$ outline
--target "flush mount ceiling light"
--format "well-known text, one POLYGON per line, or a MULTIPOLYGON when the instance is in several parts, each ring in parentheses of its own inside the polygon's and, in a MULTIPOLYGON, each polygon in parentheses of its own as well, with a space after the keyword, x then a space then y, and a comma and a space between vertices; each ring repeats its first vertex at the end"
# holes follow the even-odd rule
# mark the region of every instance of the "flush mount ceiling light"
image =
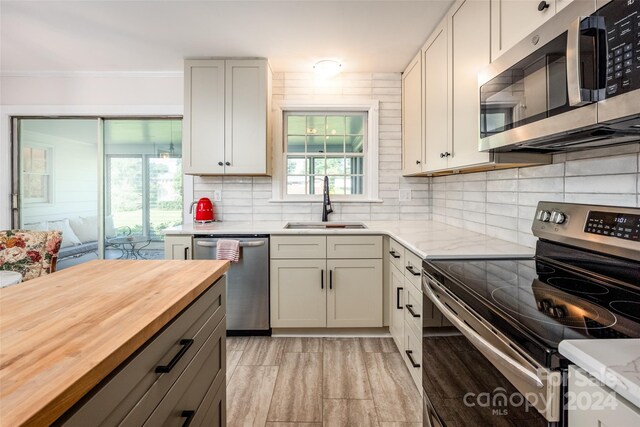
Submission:
POLYGON ((336 75, 340 72, 342 68, 342 64, 337 61, 333 60, 322 60, 317 62, 314 66, 314 71, 318 76, 323 77, 331 77, 336 75))

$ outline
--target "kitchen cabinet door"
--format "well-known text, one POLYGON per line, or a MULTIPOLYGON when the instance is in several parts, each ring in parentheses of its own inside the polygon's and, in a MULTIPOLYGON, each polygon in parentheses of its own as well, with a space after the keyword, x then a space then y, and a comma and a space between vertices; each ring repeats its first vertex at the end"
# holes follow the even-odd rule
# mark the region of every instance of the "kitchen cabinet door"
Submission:
POLYGON ((327 261, 327 266, 329 273, 329 288, 327 292, 327 327, 382 327, 382 294, 383 290, 382 281, 382 259, 336 259, 327 261))
MULTIPOLYGON (((547 7, 541 11, 537 10, 542 0, 491 0, 491 60, 494 60, 537 28, 554 15, 556 11, 556 0, 546 0, 547 7)), ((561 2, 563 8, 569 1, 565 0, 561 2)))
POLYGON ((186 174, 224 174, 225 146, 225 60, 186 60, 185 64, 184 79, 185 89, 183 131, 183 169, 186 174))
POLYGON ((323 258, 318 260, 310 259, 301 259, 289 260, 272 260, 270 276, 271 322, 271 327, 327 327, 327 283, 326 262, 323 258))
POLYGON ((424 93, 424 148, 423 171, 431 171, 447 168, 447 157, 443 154, 450 151, 448 147, 448 124, 449 106, 447 101, 449 76, 447 45, 447 23, 446 18, 436 29, 422 50, 424 75, 423 79, 424 93))
POLYGON ((422 133, 422 83, 421 54, 418 54, 412 61, 403 74, 402 79, 402 153, 403 175, 410 175, 422 172, 422 161, 423 157, 422 148, 423 144, 422 133))
POLYGON ((401 354, 404 354, 404 309, 405 302, 404 295, 404 276, 402 272, 392 265, 389 272, 390 280, 390 285, 392 293, 392 297, 390 309, 390 332, 401 354))
POLYGON ((450 130, 451 154, 448 158, 448 168, 469 166, 490 161, 490 154, 478 151, 479 139, 479 105, 478 72, 490 62, 490 5, 489 0, 468 0, 463 3, 453 12, 449 23, 450 67, 452 71, 450 94, 451 116, 450 130))
POLYGON ((170 260, 188 260, 193 258, 192 250, 192 236, 190 235, 185 236, 179 235, 166 235, 164 243, 165 259, 170 260))
POLYGON ((267 95, 267 64, 265 60, 225 60, 226 65, 225 139, 224 148, 225 174, 267 174, 268 146, 267 121, 268 110, 267 95))

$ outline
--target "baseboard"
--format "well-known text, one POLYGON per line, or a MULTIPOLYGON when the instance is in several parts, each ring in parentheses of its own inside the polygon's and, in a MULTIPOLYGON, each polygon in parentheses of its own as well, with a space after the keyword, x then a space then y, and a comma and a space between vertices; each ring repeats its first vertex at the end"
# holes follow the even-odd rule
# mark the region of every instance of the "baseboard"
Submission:
POLYGON ((381 327, 379 328, 272 328, 272 336, 277 337, 386 337, 391 337, 388 327, 381 327))

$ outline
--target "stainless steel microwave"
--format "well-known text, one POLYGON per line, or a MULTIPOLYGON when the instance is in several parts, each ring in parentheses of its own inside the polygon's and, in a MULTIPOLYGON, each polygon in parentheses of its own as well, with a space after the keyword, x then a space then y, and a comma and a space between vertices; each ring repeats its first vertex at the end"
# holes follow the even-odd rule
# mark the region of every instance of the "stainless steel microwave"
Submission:
POLYGON ((640 0, 611 0, 595 11, 594 1, 575 0, 551 18, 540 28, 502 55, 479 74, 480 98, 480 150, 545 152, 564 151, 636 141, 640 141, 640 0))

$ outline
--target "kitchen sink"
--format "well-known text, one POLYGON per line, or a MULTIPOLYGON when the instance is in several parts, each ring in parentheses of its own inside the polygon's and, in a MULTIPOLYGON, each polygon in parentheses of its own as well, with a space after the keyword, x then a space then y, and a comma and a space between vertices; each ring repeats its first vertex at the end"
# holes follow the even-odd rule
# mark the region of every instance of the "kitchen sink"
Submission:
POLYGON ((366 229, 367 227, 363 223, 355 222, 290 222, 285 225, 284 229, 325 229, 329 230, 334 229, 366 229))

